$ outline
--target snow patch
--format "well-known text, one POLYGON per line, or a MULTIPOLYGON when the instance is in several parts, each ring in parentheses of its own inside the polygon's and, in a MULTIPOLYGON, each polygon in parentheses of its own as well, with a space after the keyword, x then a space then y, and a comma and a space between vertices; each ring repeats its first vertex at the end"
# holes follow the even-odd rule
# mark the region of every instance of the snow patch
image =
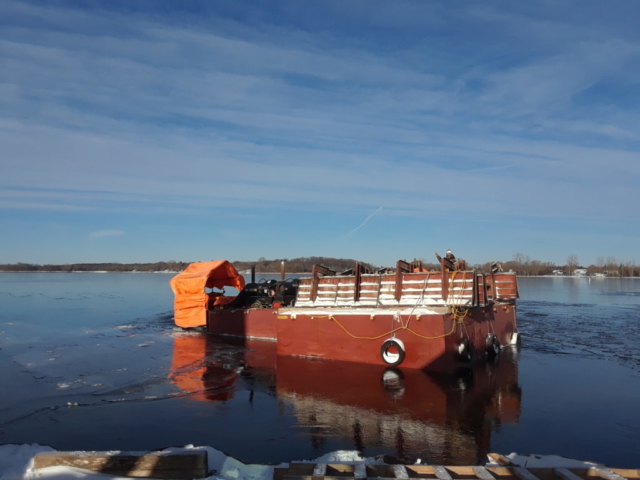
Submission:
POLYGON ((328 453, 314 460, 304 460, 299 463, 319 463, 330 464, 334 463, 349 464, 359 464, 361 463, 370 465, 379 464, 383 464, 384 462, 379 461, 371 457, 362 457, 361 453, 357 451, 344 450, 340 450, 328 453))
POLYGON ((41 452, 46 452, 55 451, 51 447, 45 446, 41 446, 37 444, 27 444, 21 445, 8 444, 4 445, 0 445, 0 480, 22 480, 31 477, 26 476, 33 466, 33 459, 35 455, 41 452))

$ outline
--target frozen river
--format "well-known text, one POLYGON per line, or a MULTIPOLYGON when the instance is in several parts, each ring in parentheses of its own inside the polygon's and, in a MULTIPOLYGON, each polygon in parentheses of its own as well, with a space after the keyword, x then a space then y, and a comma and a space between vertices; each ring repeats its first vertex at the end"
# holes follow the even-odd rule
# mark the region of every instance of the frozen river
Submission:
POLYGON ((316 457, 337 449, 360 450, 367 456, 385 454, 409 461, 466 464, 479 462, 487 452, 556 454, 621 467, 639 467, 640 443, 640 279, 520 278, 519 324, 524 344, 519 350, 505 349, 498 363, 478 366, 446 377, 405 370, 403 378, 385 379, 384 368, 276 356, 273 342, 225 341, 200 334, 186 334, 173 328, 172 295, 166 274, 0 274, 0 443, 37 443, 63 450, 145 450, 185 444, 208 445, 249 463, 271 463, 316 457))

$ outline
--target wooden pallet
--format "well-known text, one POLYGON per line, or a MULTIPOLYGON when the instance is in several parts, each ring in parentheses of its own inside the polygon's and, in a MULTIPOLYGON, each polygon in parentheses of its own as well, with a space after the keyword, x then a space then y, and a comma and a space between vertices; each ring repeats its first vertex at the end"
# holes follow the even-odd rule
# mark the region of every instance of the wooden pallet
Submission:
POLYGON ((640 479, 640 469, 620 469, 597 466, 590 468, 526 468, 512 465, 507 458, 496 454, 490 454, 500 466, 491 467, 473 466, 399 465, 362 465, 298 463, 291 463, 288 468, 275 468, 273 476, 274 480, 342 480, 346 478, 393 479, 476 480, 595 480, 599 479, 608 480, 635 480, 640 479))
POLYGON ((146 452, 86 452, 82 451, 68 452, 55 451, 39 453, 34 458, 34 469, 56 466, 67 466, 112 475, 134 477, 148 477, 166 479, 190 479, 207 477, 207 451, 146 452))
MULTIPOLYGON (((292 463, 286 468, 274 468, 273 480, 341 480, 359 478, 380 479, 487 480, 640 480, 640 469, 621 469, 596 466, 589 468, 525 468, 512 465, 506 457, 496 454, 488 454, 499 466, 492 467, 470 466, 400 465, 367 465, 292 463)), ((34 469, 56 466, 70 466, 107 474, 134 477, 145 477, 179 479, 191 479, 207 477, 207 453, 203 451, 178 451, 141 453, 137 452, 45 452, 34 456, 34 469)))

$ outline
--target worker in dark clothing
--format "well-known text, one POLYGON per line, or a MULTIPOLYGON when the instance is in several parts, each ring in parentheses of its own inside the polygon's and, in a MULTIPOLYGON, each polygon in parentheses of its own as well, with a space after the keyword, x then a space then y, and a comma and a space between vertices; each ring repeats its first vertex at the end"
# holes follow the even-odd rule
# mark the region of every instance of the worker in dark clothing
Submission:
POLYGON ((435 254, 439 262, 445 266, 449 271, 453 271, 457 268, 455 267, 456 259, 456 258, 450 249, 448 249, 444 258, 444 260, 436 251, 435 254))

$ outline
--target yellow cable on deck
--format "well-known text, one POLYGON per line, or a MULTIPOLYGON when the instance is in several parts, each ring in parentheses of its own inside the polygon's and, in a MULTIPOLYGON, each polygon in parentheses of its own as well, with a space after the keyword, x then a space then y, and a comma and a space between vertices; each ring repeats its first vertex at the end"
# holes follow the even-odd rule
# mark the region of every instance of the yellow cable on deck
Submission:
MULTIPOLYGON (((469 311, 468 308, 463 311, 461 308, 451 305, 451 313, 455 322, 462 324, 467 315, 469 311)), ((449 297, 454 297, 454 286, 455 278, 458 272, 456 269, 453 273, 449 287, 449 297)), ((463 292, 466 285, 466 276, 463 276, 463 280, 461 288, 463 292)))
POLYGON ((385 333, 375 337, 367 337, 357 336, 348 331, 346 327, 341 324, 335 317, 331 316, 324 317, 314 317, 317 318, 328 318, 336 322, 347 334, 353 338, 357 339, 370 340, 376 340, 386 336, 394 333, 400 330, 406 330, 415 335, 421 338, 428 339, 437 339, 445 337, 452 334, 455 331, 456 321, 452 322, 452 328, 450 332, 442 335, 431 337, 424 336, 417 333, 407 327, 401 326, 397 328, 385 333))

